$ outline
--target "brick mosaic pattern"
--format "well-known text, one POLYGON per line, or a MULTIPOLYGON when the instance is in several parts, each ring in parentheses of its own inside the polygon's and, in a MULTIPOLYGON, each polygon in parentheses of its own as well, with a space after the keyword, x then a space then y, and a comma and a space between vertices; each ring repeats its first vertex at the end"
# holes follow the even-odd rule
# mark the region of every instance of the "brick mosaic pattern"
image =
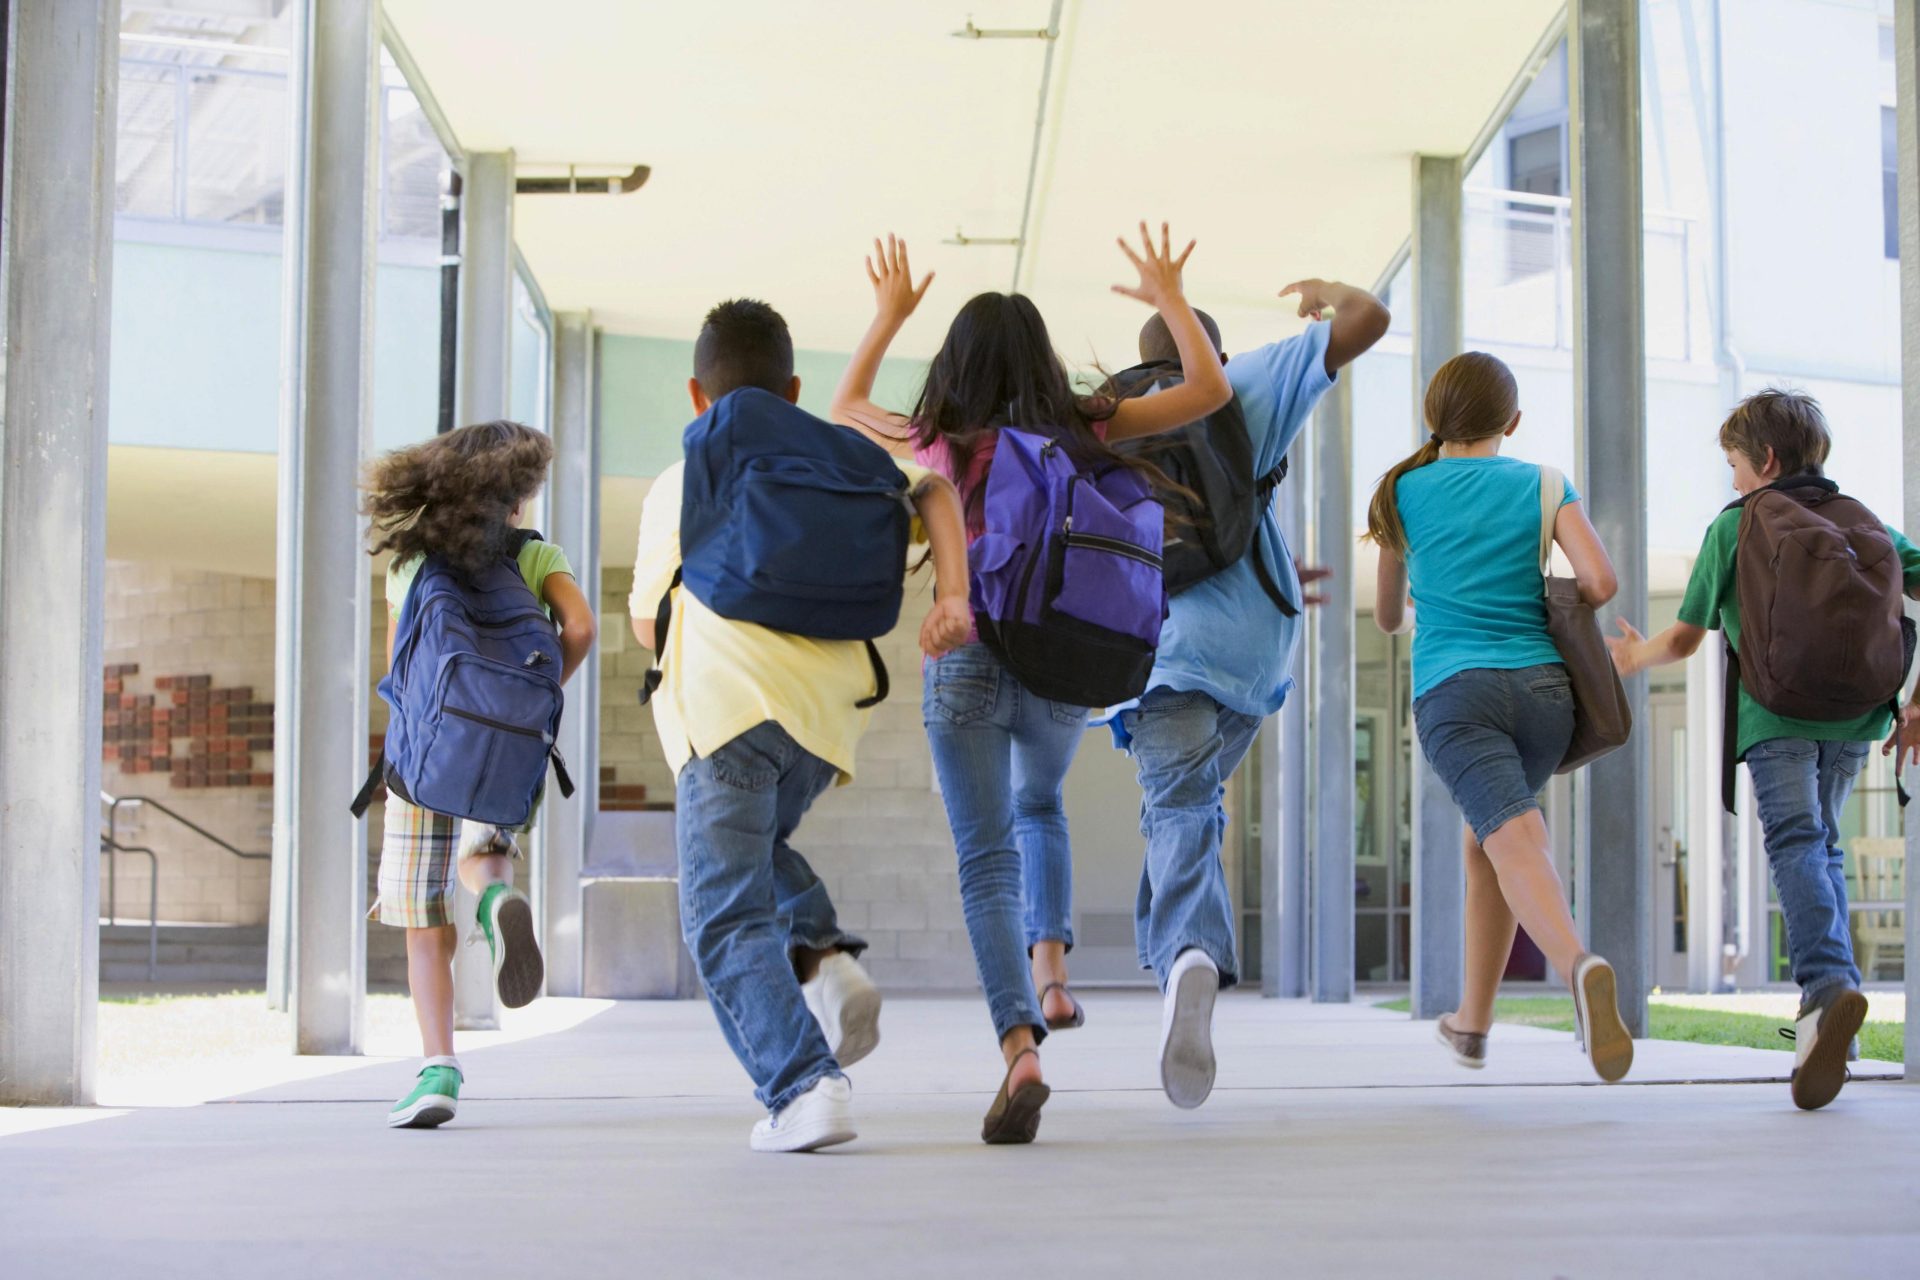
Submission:
POLYGON ((123 774, 168 773, 170 787, 188 789, 215 787, 272 787, 273 705, 255 701, 252 687, 215 688, 211 674, 159 676, 152 681, 153 692, 138 692, 139 663, 119 663, 105 667, 103 723, 103 763, 115 764, 123 774))

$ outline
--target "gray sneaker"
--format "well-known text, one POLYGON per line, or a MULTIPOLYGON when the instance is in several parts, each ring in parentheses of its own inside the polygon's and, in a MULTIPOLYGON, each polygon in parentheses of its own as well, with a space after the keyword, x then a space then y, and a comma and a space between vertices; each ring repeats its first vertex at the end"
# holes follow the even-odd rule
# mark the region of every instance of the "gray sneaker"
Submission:
POLYGON ((1865 996, 1851 987, 1831 987, 1817 1003, 1802 1006, 1793 1029, 1782 1033, 1795 1042, 1796 1058, 1789 1091, 1796 1106, 1805 1110, 1818 1110, 1833 1101, 1850 1077, 1846 1065, 1852 1043, 1866 1017, 1868 1006, 1865 996))
POLYGON ((1436 1023, 1436 1039, 1451 1051, 1454 1061, 1460 1066, 1473 1069, 1481 1069, 1485 1067, 1488 1034, 1463 1032, 1451 1024, 1452 1013, 1441 1016, 1436 1023))

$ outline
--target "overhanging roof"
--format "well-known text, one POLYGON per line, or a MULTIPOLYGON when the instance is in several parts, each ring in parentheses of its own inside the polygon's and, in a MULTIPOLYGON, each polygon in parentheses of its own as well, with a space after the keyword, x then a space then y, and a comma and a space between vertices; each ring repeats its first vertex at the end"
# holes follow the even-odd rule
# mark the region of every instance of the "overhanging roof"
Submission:
MULTIPOLYGON (((801 345, 849 350, 871 315, 859 258, 875 232, 897 231, 912 240, 916 267, 939 271, 933 294, 896 346, 899 354, 926 355, 966 295, 1013 285, 1013 249, 942 245, 950 236, 1011 237, 1020 225, 1044 51, 1041 40, 960 40, 949 34, 970 19, 982 28, 1044 28, 1047 0, 751 0, 674 4, 611 0, 386 0, 385 8, 465 147, 516 150, 522 162, 649 163, 654 173, 642 191, 623 197, 523 196, 516 205, 516 238, 556 308, 591 308, 609 329, 689 338, 712 302, 738 293, 764 297, 785 312, 801 345)), ((1229 349, 1291 326, 1271 309, 1272 292, 1299 275, 1328 275, 1370 283, 1409 235, 1411 155, 1467 150, 1562 7, 1553 0, 1067 0, 1057 49, 1021 288, 1036 297, 1065 355, 1125 364, 1144 310, 1108 290, 1128 272, 1111 240, 1146 216, 1202 242, 1188 268, 1188 293, 1226 326, 1229 349)))

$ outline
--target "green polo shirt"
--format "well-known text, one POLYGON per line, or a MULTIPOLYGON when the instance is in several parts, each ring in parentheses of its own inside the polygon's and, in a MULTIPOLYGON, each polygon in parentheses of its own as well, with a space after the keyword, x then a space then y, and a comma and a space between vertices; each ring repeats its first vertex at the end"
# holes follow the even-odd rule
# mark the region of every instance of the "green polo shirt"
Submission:
MULTIPOLYGON (((1722 512, 1709 527, 1693 569, 1678 614, 1679 621, 1702 628, 1723 630, 1737 654, 1740 647, 1741 629, 1734 565, 1740 509, 1722 512)), ((1892 729, 1892 714, 1883 707, 1857 719, 1845 721, 1807 721, 1779 715, 1760 706, 1742 684, 1739 695, 1737 758, 1743 758, 1752 745, 1775 738, 1798 738, 1819 741, 1874 741, 1884 738, 1892 729)), ((1911 593, 1920 581, 1920 551, 1899 531, 1886 527, 1903 565, 1905 589, 1911 593)))

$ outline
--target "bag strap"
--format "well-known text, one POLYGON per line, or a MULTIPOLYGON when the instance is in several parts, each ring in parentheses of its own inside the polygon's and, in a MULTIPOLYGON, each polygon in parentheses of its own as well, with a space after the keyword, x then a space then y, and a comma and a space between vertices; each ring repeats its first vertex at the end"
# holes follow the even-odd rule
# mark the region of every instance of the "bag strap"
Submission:
POLYGON ((385 768, 384 747, 375 760, 365 781, 351 803, 350 808, 352 814, 356 819, 364 817, 384 780, 385 768))
POLYGON ((888 672, 883 659, 875 644, 871 639, 863 641, 875 676, 876 690, 874 694, 855 703, 857 709, 867 709, 877 705, 888 697, 890 690, 890 681, 888 672))
POLYGON ((1723 686, 1721 783, 1723 807, 1728 814, 1736 814, 1736 784, 1740 682, 1738 657, 1730 642, 1723 642, 1725 651, 1723 686))
POLYGON ((1539 563, 1542 576, 1546 577, 1550 571, 1554 527, 1564 494, 1564 476, 1555 468, 1543 464, 1539 469, 1541 523, 1539 545, 1539 563))
POLYGON ((683 570, 677 567, 656 608, 654 638, 654 661, 644 677, 638 695, 639 705, 648 705, 663 680, 662 662, 672 618, 672 592, 682 584, 683 570))

